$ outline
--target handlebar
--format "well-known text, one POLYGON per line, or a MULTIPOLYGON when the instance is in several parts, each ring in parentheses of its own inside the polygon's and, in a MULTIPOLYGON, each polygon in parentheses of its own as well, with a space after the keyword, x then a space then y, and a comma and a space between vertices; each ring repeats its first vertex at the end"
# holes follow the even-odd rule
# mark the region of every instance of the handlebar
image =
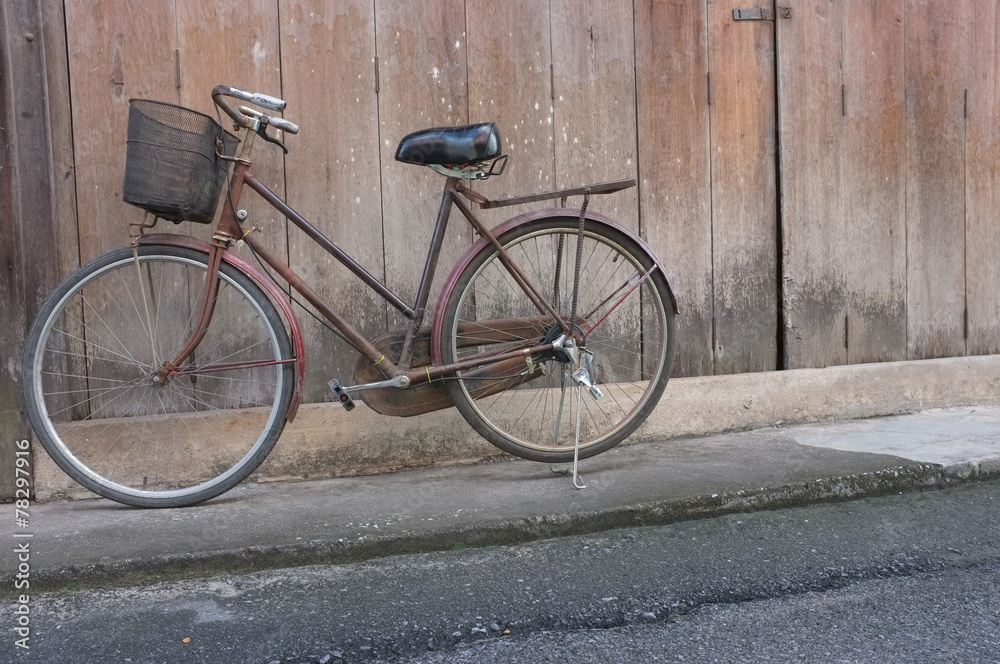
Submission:
POLYGON ((229 86, 219 85, 212 89, 212 96, 214 103, 234 121, 240 127, 256 129, 254 125, 258 123, 260 118, 266 118, 265 124, 273 126, 285 132, 292 134, 298 133, 299 127, 295 124, 282 118, 271 117, 242 106, 238 109, 234 108, 225 97, 230 97, 251 103, 270 110, 279 112, 285 108, 286 102, 278 98, 263 94, 243 91, 229 86))

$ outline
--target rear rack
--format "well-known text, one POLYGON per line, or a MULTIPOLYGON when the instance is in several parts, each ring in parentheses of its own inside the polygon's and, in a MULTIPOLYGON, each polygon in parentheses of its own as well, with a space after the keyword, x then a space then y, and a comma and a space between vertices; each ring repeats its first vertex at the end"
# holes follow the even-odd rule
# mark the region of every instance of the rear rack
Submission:
POLYGON ((486 209, 529 203, 560 198, 565 206, 566 199, 572 196, 602 194, 612 193, 636 186, 637 179, 627 179, 559 190, 514 197, 492 200, 485 197, 481 194, 471 190, 461 184, 456 187, 457 191, 471 201, 486 209))

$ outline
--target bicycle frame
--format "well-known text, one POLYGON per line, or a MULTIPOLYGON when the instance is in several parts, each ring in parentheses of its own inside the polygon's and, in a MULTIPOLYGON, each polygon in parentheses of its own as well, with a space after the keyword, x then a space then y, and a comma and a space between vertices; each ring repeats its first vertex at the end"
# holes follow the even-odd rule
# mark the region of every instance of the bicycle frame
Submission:
MULTIPOLYGON (((481 239, 495 246, 504 265, 542 315, 559 325, 568 338, 573 335, 570 325, 561 318, 523 271, 510 257, 497 239, 506 224, 499 226, 496 233, 486 227, 459 195, 485 208, 562 198, 564 206, 567 196, 585 195, 585 202, 578 216, 590 218, 600 217, 585 213, 590 194, 608 193, 636 185, 634 179, 507 199, 491 201, 465 187, 461 180, 452 177, 446 180, 415 302, 411 307, 254 176, 249 157, 255 133, 247 129, 241 153, 237 157, 223 211, 209 247, 209 268, 201 301, 198 322, 185 346, 156 373, 162 379, 181 373, 180 367, 197 346, 211 322, 213 303, 218 286, 218 265, 223 260, 236 263, 242 269, 255 266, 241 257, 238 262, 231 259, 235 254, 227 250, 233 241, 242 240, 337 329, 352 346, 371 361, 387 380, 369 386, 404 388, 428 383, 458 371, 482 365, 484 360, 490 361, 501 374, 526 361, 524 357, 553 350, 554 343, 543 343, 527 348, 496 354, 475 355, 454 363, 442 364, 434 349, 431 365, 413 369, 411 365, 415 340, 422 324, 452 208, 456 206, 481 239), (237 213, 244 186, 248 186, 399 312, 408 321, 399 358, 388 358, 367 338, 337 312, 250 230, 245 230, 238 221, 237 213)), ((252 270, 250 274, 278 300, 290 322, 298 356, 299 375, 294 402, 298 404, 300 386, 305 367, 301 334, 285 295, 262 270, 252 270)), ((496 329, 499 335, 519 324, 515 319, 496 329)), ((162 236, 142 237, 144 244, 162 236)), ((440 333, 435 327, 433 339, 440 340, 440 333)), ((615 224, 602 218, 601 222, 615 224)))

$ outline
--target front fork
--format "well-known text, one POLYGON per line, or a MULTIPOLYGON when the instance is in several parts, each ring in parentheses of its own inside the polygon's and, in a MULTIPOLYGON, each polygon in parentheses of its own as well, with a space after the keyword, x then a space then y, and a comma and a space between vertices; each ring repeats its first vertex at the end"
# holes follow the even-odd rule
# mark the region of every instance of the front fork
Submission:
MULTIPOLYGON (((234 211, 242 190, 244 172, 249 166, 249 162, 237 161, 231 184, 220 220, 209 247, 205 282, 200 299, 197 321, 188 340, 172 358, 160 358, 157 347, 154 324, 156 304, 151 283, 149 297, 143 287, 143 299, 154 359, 158 367, 152 377, 153 385, 162 385, 177 372, 205 337, 213 316, 219 290, 219 271, 223 254, 230 244, 241 231, 234 211), (149 311, 152 303, 153 312, 149 311)), ((132 234, 131 241, 140 286, 143 283, 138 251, 138 237, 132 234)), ((144 222, 139 227, 139 232, 148 227, 144 222)))
POLYGON ((164 385, 172 375, 179 371, 184 362, 194 351, 203 339, 207 331, 213 316, 219 290, 219 270, 228 242, 216 233, 209 248, 208 264, 205 282, 200 299, 198 318, 191 335, 183 347, 171 358, 160 357, 160 350, 158 346, 155 321, 158 317, 156 294, 153 290, 151 280, 148 289, 144 286, 141 264, 138 253, 138 236, 132 236, 132 246, 138 281, 141 288, 144 312, 151 345, 154 365, 158 367, 152 377, 153 385, 164 385))
POLYGON ((201 296, 198 319, 191 336, 183 347, 173 358, 164 360, 152 378, 154 384, 163 384, 169 377, 179 370, 183 363, 194 351, 206 334, 214 312, 219 289, 219 268, 221 263, 222 253, 227 249, 224 240, 214 236, 209 253, 206 281, 201 296))

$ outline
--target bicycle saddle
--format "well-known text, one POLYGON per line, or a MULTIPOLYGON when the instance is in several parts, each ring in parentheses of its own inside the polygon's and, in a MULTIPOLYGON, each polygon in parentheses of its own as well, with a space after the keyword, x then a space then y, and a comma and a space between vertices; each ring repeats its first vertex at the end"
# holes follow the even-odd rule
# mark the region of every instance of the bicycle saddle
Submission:
POLYGON ((501 138, 495 123, 490 122, 458 127, 448 127, 425 129, 408 134, 400 142, 395 155, 395 159, 402 162, 423 165, 444 165, 455 166, 481 162, 498 157, 501 153, 501 138))

